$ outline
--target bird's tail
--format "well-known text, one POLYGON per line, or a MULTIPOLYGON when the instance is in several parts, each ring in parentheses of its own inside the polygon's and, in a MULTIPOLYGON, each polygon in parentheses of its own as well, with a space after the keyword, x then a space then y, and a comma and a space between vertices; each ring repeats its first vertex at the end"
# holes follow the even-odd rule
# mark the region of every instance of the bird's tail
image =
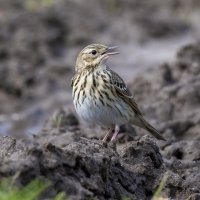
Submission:
POLYGON ((162 140, 166 141, 166 140, 157 130, 144 119, 143 116, 138 116, 141 122, 141 126, 140 127, 145 129, 151 133, 154 137, 160 140, 162 140))

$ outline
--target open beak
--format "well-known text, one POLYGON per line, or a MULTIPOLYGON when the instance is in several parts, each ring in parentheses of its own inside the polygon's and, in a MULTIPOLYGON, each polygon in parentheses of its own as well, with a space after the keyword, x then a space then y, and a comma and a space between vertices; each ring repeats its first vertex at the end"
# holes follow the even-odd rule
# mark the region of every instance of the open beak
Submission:
POLYGON ((118 54, 120 53, 116 51, 112 51, 118 47, 116 46, 112 46, 114 47, 109 47, 105 49, 105 51, 101 54, 107 56, 118 54))

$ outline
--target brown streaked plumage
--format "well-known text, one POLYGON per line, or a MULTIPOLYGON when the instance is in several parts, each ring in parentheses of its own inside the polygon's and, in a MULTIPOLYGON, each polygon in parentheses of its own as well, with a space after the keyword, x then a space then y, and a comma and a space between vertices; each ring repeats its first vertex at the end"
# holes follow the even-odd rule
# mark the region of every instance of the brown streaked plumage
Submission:
POLYGON ((79 54, 77 58, 75 70, 76 70, 76 75, 72 78, 72 82, 71 84, 72 88, 73 102, 76 110, 78 114, 81 118, 89 123, 93 124, 97 124, 104 127, 110 129, 102 141, 107 142, 108 138, 112 134, 111 142, 115 139, 119 131, 119 126, 129 122, 135 125, 145 129, 151 133, 155 137, 161 140, 165 140, 163 136, 159 134, 159 132, 145 120, 138 106, 123 80, 120 76, 105 65, 105 62, 110 55, 113 55, 119 53, 112 50, 116 47, 109 47, 99 44, 91 44, 83 49, 79 54))

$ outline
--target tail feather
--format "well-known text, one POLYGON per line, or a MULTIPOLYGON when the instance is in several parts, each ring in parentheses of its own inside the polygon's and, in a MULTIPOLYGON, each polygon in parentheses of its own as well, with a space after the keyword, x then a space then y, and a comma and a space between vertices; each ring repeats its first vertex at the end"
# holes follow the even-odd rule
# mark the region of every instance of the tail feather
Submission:
POLYGON ((142 116, 138 116, 140 120, 142 123, 140 127, 145 129, 151 133, 154 137, 160 140, 162 140, 166 141, 166 140, 156 129, 145 120, 142 116))

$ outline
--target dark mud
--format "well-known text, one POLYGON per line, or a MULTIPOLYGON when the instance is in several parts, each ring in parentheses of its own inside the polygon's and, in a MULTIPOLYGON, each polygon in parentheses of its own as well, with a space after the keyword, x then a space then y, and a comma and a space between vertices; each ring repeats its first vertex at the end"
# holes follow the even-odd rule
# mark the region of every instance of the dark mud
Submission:
POLYGON ((53 145, 46 140, 46 145, 25 141, 21 142, 17 141, 14 145, 12 138, 5 137, 0 139, 10 147, 0 149, 4 154, 1 159, 0 174, 4 176, 7 175, 15 175, 21 184, 25 184, 34 178, 39 177, 51 180, 53 184, 52 187, 46 196, 50 197, 60 191, 65 191, 69 199, 91 199, 95 197, 98 199, 121 199, 127 197, 134 199, 143 199, 150 198, 162 177, 164 170, 162 157, 156 145, 149 137, 145 137, 137 142, 132 142, 128 144, 120 152, 116 152, 114 148, 110 147, 106 148, 94 143, 94 141, 87 142, 81 141, 71 143, 62 148, 53 145), (2 166, 2 160, 4 163, 2 166))

